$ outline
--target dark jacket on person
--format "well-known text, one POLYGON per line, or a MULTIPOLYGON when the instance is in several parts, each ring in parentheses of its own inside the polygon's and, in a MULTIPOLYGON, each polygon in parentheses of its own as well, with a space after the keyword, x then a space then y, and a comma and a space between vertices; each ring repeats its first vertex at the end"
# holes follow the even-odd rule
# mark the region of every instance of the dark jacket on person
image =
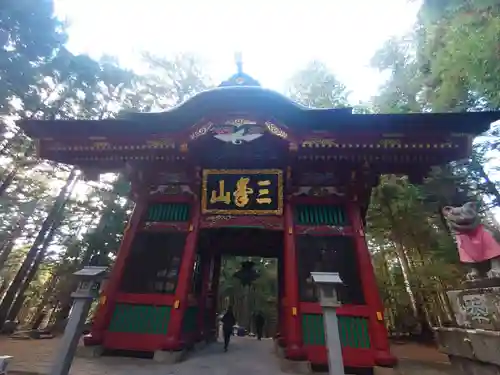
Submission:
POLYGON ((255 317, 255 323, 256 327, 263 327, 265 322, 265 318, 264 317, 261 313, 257 313, 255 317))
POLYGON ((236 320, 234 315, 232 311, 227 311, 224 315, 221 320, 223 324, 223 329, 226 330, 231 330, 236 323, 236 320))

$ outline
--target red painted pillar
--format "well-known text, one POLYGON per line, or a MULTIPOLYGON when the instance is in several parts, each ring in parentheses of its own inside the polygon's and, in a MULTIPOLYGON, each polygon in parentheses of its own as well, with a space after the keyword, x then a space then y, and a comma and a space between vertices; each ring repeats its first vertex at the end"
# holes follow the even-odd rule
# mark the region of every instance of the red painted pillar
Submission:
POLYGON ((284 294, 285 296, 284 289, 285 285, 284 284, 284 277, 283 256, 279 257, 277 262, 278 264, 278 297, 277 302, 278 316, 277 339, 281 346, 285 346, 286 323, 284 304, 284 294))
POLYGON ((217 338, 218 322, 217 318, 219 311, 218 300, 219 302, 219 285, 221 269, 221 261, 222 259, 220 254, 215 254, 213 260, 213 266, 212 285, 212 289, 211 293, 212 293, 213 302, 211 316, 211 333, 214 339, 217 338))
POLYGON ((300 303, 298 277, 298 259, 295 244, 293 217, 292 207, 290 203, 286 201, 284 209, 284 224, 285 228, 284 235, 284 261, 283 265, 284 275, 285 297, 286 301, 283 307, 283 316, 285 320, 286 338, 286 345, 285 354, 288 359, 299 360, 305 359, 305 352, 303 346, 301 327, 300 303))
POLYGON ((375 352, 375 361, 376 365, 385 366, 392 366, 396 364, 397 359, 391 355, 387 331, 383 319, 383 304, 380 297, 371 258, 365 238, 364 228, 360 212, 360 206, 355 202, 348 203, 348 214, 354 233, 354 239, 356 248, 359 270, 365 301, 371 312, 369 317, 369 321, 371 345, 375 352))
POLYGON ((104 333, 108 326, 114 310, 116 297, 119 292, 120 285, 122 277, 126 264, 127 258, 131 251, 134 238, 142 223, 143 217, 148 207, 148 202, 144 199, 139 199, 135 206, 128 224, 124 232, 124 234, 116 260, 105 286, 103 295, 101 298, 101 303, 95 316, 90 335, 86 336, 84 340, 85 345, 100 345, 103 340, 104 333))
POLYGON ((192 216, 188 234, 187 235, 182 260, 180 266, 179 273, 175 295, 174 305, 172 307, 165 344, 163 350, 179 350, 183 349, 182 334, 182 328, 183 318, 188 306, 188 295, 190 291, 194 264, 196 255, 196 245, 199 232, 200 206, 199 201, 194 201, 192 205, 192 216))
POLYGON ((209 314, 209 306, 207 306, 209 295, 210 274, 211 264, 213 260, 212 256, 202 255, 201 264, 201 271, 202 285, 200 295, 198 299, 198 304, 199 308, 198 313, 198 339, 206 339, 209 328, 207 325, 207 314, 209 314))

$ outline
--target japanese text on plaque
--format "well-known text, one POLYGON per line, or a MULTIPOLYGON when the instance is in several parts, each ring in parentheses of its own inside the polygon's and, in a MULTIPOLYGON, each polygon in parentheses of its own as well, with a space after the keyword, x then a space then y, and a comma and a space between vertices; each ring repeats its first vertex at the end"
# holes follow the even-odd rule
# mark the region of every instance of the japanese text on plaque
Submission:
POLYGON ((213 173, 204 171, 204 205, 203 209, 205 213, 214 212, 220 213, 224 212, 256 214, 281 214, 282 208, 282 176, 281 171, 276 170, 258 171, 241 171, 241 174, 236 171, 228 171, 221 172, 213 171, 213 173))

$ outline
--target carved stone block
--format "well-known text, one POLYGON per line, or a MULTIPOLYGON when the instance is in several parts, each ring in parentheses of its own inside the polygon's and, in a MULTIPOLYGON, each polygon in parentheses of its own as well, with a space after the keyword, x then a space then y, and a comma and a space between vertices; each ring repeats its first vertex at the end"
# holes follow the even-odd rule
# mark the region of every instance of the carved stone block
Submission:
POLYGON ((500 331, 489 331, 478 329, 468 329, 448 327, 436 328, 436 335, 441 351, 447 354, 451 362, 458 374, 470 375, 473 374, 491 374, 500 375, 500 331))
POLYGON ((450 356, 451 355, 467 358, 473 359, 474 355, 472 347, 468 338, 467 330, 463 329, 455 328, 443 328, 445 327, 436 329, 436 336, 439 346, 440 351, 450 356))
POLYGON ((460 375, 500 375, 500 368, 497 366, 472 360, 465 358, 450 356, 450 361, 452 365, 453 370, 453 374, 460 375))
POLYGON ((448 291, 447 294, 451 304, 458 326, 464 328, 475 328, 479 329, 500 331, 500 286, 485 288, 476 288, 448 291))

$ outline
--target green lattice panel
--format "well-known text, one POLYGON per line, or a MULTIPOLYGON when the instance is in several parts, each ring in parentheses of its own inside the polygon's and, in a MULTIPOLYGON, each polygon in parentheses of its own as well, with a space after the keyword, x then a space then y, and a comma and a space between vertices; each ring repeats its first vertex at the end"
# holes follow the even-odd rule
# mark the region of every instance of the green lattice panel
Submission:
POLYGON ((196 331, 197 329, 197 323, 198 307, 194 306, 191 306, 187 308, 187 309, 184 316, 182 326, 182 332, 185 333, 192 333, 196 331))
POLYGON ((328 205, 296 205, 294 211, 294 220, 297 225, 323 225, 346 226, 348 223, 346 213, 342 206, 328 205))
MULTIPOLYGON (((368 322, 366 318, 346 316, 338 316, 339 333, 342 346, 356 348, 370 348, 370 343, 368 326, 368 322)), ((312 345, 325 346, 325 339, 323 321, 323 316, 318 314, 304 314, 302 317, 303 340, 305 345, 312 345)))
POLYGON ((133 333, 144 334, 166 334, 170 317, 171 307, 167 306, 136 305, 129 304, 117 304, 113 313, 111 321, 108 330, 111 332, 133 333))
POLYGON ((189 204, 181 203, 160 203, 150 205, 148 209, 146 221, 149 222, 183 222, 189 220, 190 206, 189 204))

